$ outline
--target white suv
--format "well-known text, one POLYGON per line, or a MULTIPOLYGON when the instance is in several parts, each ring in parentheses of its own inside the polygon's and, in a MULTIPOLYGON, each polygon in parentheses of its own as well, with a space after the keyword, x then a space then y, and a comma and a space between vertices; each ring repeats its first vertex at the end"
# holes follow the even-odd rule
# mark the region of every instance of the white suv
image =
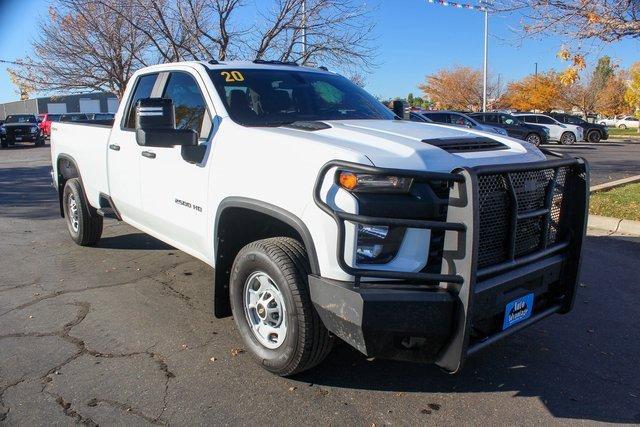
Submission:
POLYGON ((570 145, 583 140, 584 129, 578 125, 564 124, 549 116, 543 114, 522 113, 518 114, 513 114, 526 123, 543 126, 549 130, 549 140, 558 142, 563 145, 570 145))
POLYGON ((640 123, 639 119, 633 116, 624 116, 619 118, 615 117, 611 119, 601 119, 600 124, 611 127, 616 127, 621 129, 634 128, 638 128, 640 123))

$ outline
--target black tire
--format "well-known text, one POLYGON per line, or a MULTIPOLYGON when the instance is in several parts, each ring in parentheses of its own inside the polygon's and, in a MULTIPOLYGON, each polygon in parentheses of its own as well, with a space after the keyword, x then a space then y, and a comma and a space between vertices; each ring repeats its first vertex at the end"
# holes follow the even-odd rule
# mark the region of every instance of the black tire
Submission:
POLYGON ((8 148, 8 142, 6 140, 2 140, 0 143, 0 147, 4 149, 8 148))
POLYGON ((588 142, 592 143, 596 143, 600 142, 601 138, 601 135, 599 131, 595 130, 593 131, 591 131, 587 136, 587 138, 588 142))
POLYGON ((38 146, 44 146, 45 144, 45 142, 44 137, 38 137, 35 142, 35 145, 38 146))
POLYGON ((532 144, 537 147, 539 147, 541 144, 541 138, 538 134, 534 133, 527 135, 525 139, 527 140, 526 141, 532 144))
POLYGON ((71 237, 79 246, 92 246, 96 245, 101 236, 103 228, 103 217, 97 214, 96 210, 87 203, 79 178, 73 178, 66 181, 63 193, 63 207, 68 230, 71 237), (74 217, 77 221, 77 225, 74 225, 74 217), (75 209, 71 208, 73 203, 75 203, 75 209), (73 197, 73 202, 70 201, 73 197))
POLYGON ((621 124, 617 127, 620 129, 627 129, 627 126, 625 124, 621 124))
POLYGON ((308 258, 304 246, 294 238, 276 237, 253 242, 245 246, 235 258, 230 279, 230 295, 232 311, 237 328, 249 352, 256 362, 269 371, 281 376, 289 376, 310 369, 323 361, 332 348, 333 338, 323 324, 313 306, 310 297, 307 278, 310 271, 308 258), (254 334, 249 323, 249 317, 245 312, 244 290, 249 278, 257 272, 265 273, 271 278, 280 292, 286 309, 285 317, 287 328, 284 340, 279 347, 271 349, 261 343, 254 334))
POLYGON ((560 140, 560 144, 565 145, 570 145, 575 144, 576 140, 576 135, 572 132, 564 132, 561 136, 560 140))

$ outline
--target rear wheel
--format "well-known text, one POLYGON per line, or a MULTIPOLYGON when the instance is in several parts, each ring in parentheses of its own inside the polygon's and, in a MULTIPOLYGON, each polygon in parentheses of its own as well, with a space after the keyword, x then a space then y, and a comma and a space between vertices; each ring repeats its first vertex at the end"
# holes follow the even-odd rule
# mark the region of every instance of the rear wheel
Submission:
POLYGON ((541 140, 540 136, 534 133, 533 133, 531 134, 530 134, 526 137, 526 141, 534 145, 535 146, 540 146, 541 144, 541 140))
POLYGON ((621 129, 625 129, 628 127, 624 124, 620 124, 618 127, 621 129))
POLYGON ((593 131, 588 134, 587 140, 592 143, 596 143, 600 142, 601 138, 600 132, 598 131, 593 131))
POLYGON ((265 369, 282 376, 292 375, 311 368, 321 362, 331 350, 333 339, 322 323, 311 302, 308 286, 309 263, 304 246, 295 239, 280 237, 261 240, 248 244, 238 254, 233 265, 230 282, 230 294, 233 316, 239 332, 251 356, 265 369))
POLYGON ((559 142, 563 145, 570 145, 575 144, 576 140, 576 136, 571 132, 564 132, 561 137, 559 142))
POLYGON ((78 245, 85 246, 94 246, 100 239, 103 227, 103 220, 102 216, 98 215, 95 209, 89 205, 84 196, 81 184, 78 178, 73 178, 66 181, 63 193, 63 207, 69 233, 71 237, 78 245))

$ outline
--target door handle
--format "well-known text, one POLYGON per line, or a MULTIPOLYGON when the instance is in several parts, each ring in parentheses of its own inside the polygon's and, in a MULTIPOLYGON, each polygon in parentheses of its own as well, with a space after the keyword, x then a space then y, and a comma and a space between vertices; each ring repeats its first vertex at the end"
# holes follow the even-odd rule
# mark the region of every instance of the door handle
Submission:
POLYGON ((142 156, 147 158, 154 159, 156 156, 156 154, 152 152, 148 151, 144 151, 140 154, 142 154, 142 156))
POLYGON ((120 150, 120 146, 116 144, 110 144, 109 147, 111 150, 118 151, 120 150))

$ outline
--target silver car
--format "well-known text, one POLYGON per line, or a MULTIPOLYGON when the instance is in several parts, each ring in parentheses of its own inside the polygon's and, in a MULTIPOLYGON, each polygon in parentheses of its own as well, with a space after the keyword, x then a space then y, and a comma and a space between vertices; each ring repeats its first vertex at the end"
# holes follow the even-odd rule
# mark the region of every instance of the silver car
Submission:
POLYGON ((411 121, 418 121, 433 122, 439 124, 446 124, 471 128, 477 130, 495 133, 500 135, 507 136, 507 132, 504 128, 496 127, 481 123, 463 113, 452 111, 413 111, 411 115, 411 121))

